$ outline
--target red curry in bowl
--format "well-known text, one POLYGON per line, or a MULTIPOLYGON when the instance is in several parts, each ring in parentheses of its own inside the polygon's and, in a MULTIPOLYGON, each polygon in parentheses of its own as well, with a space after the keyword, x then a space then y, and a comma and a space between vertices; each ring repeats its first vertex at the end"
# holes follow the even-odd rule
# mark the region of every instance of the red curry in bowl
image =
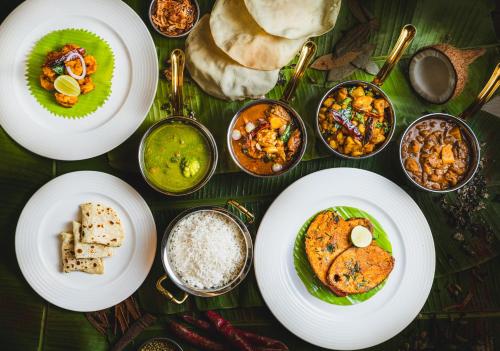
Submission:
POLYGON ((252 174, 262 176, 269 176, 281 174, 294 165, 303 152, 304 144, 304 132, 293 111, 285 105, 274 101, 259 101, 248 106, 240 113, 230 131, 232 153, 241 168, 252 174))

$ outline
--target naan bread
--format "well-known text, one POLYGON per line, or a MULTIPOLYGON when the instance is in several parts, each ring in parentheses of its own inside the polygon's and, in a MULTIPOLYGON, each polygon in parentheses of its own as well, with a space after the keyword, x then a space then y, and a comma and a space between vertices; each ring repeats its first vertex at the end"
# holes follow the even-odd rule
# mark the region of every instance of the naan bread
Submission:
POLYGON ((268 0, 244 0, 244 1, 249 12, 256 22, 268 33, 273 35, 291 39, 296 39, 321 35, 329 31, 334 27, 341 5, 341 0, 268 0))
POLYGON ((260 71, 248 68, 241 65, 229 57, 220 49, 216 45, 211 35, 209 21, 209 15, 205 15, 190 33, 186 41, 186 64, 191 76, 205 92, 220 99, 239 100, 249 97, 252 98, 257 98, 261 97, 274 87, 277 82, 279 74, 279 70, 269 71, 260 71))
POLYGON ((289 39, 272 35, 265 32, 255 21, 247 10, 243 1, 239 0, 218 0, 215 5, 210 16, 210 30, 216 45, 226 53, 230 57, 242 65, 250 68, 262 70, 270 70, 279 69, 291 61, 303 45, 307 38, 302 37, 298 39, 289 39))
POLYGON ((93 274, 102 274, 104 271, 104 266, 101 258, 90 258, 78 259, 75 257, 74 244, 74 239, 73 234, 67 233, 61 233, 60 236, 61 242, 62 262, 62 266, 63 272, 67 273, 74 271, 79 271, 88 273, 93 274))
POLYGON ((75 258, 99 258, 112 256, 112 249, 111 247, 99 244, 89 244, 81 242, 81 223, 73 221, 73 229, 75 258))
POLYGON ((87 203, 81 205, 82 221, 82 225, 81 242, 91 244, 99 244, 116 247, 121 246, 124 238, 124 231, 120 219, 113 208, 96 203, 87 203))

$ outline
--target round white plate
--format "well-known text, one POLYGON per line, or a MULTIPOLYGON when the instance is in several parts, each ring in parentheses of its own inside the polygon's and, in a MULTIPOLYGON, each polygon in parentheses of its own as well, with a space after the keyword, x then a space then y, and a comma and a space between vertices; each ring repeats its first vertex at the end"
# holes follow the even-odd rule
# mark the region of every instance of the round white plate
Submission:
POLYGON ((37 154, 58 160, 80 160, 100 155, 116 147, 128 138, 140 125, 151 107, 156 91, 158 79, 158 64, 156 50, 151 35, 142 20, 130 7, 120 0, 92 0, 78 1, 56 0, 27 0, 15 9, 4 21, 0 27, 0 52, 7 53, 0 61, 0 124, 13 139, 24 147, 37 154), (59 116, 55 116, 43 108, 29 92, 25 76, 27 56, 34 44, 45 35, 55 30, 69 28, 87 29, 107 41, 114 53, 115 63, 111 93, 105 104, 92 114, 80 119, 67 119, 59 116))
POLYGON ((51 303, 65 309, 77 311, 92 311, 104 309, 123 301, 138 289, 150 271, 155 256, 157 235, 153 216, 148 206, 138 192, 125 182, 114 176, 99 172, 83 171, 66 174, 53 179, 38 190, 27 203, 20 216, 16 230, 15 244, 18 263, 25 278, 36 292, 51 303), (113 256, 104 259, 104 274, 98 275, 79 272, 63 273, 61 269, 61 250, 59 234, 64 231, 72 233, 72 220, 80 220, 79 205, 86 202, 97 202, 110 206, 116 210, 124 226, 125 236, 123 245, 114 249, 113 256))
POLYGON ((399 333, 415 318, 426 301, 432 285, 435 267, 435 255, 433 239, 428 223, 418 206, 401 188, 382 176, 363 170, 348 168, 337 168, 317 172, 300 179, 287 188, 272 204, 265 215, 258 230, 255 247, 255 270, 258 284, 265 301, 278 320, 295 335, 315 345, 332 349, 350 350, 369 347, 383 342, 399 333), (352 306, 341 306, 329 304, 310 295, 295 271, 293 260, 293 246, 299 230, 306 220, 318 212, 333 206, 352 206, 363 210, 375 217, 386 231, 392 244, 395 266, 384 288, 367 301, 352 306))

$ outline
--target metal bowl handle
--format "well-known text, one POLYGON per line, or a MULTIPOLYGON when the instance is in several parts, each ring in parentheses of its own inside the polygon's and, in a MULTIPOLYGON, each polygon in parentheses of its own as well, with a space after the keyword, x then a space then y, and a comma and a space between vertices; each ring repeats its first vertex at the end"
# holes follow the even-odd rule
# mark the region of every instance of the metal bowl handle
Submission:
POLYGON ((479 111, 484 104, 488 102, 493 95, 500 86, 500 63, 498 63, 492 75, 488 81, 485 86, 476 98, 459 116, 460 118, 465 119, 472 116, 479 111))
POLYGON ((179 49, 174 49, 171 54, 172 80, 171 78, 172 90, 172 100, 171 102, 173 110, 173 114, 179 116, 183 116, 183 87, 184 77, 185 55, 183 51, 179 49))
POLYGON ((293 75, 287 84, 280 100, 284 102, 288 103, 294 94, 297 87, 306 70, 315 54, 317 46, 313 41, 307 41, 303 46, 301 50, 299 58, 294 70, 293 75))
POLYGON ((162 286, 162 282, 169 278, 168 277, 165 273, 164 275, 159 278, 156 283, 156 287, 159 292, 168 299, 178 305, 182 304, 186 301, 189 296, 185 291, 181 299, 177 299, 173 294, 162 286))
POLYGON ((255 220, 255 216, 247 209, 238 202, 235 200, 231 199, 227 201, 227 205, 230 205, 234 207, 244 215, 247 219, 248 223, 252 224, 255 220))
POLYGON ((406 24, 402 29, 399 37, 395 45, 390 53, 387 58, 383 66, 379 71, 375 78, 372 80, 375 85, 381 86, 389 75, 392 70, 400 59, 402 55, 409 45, 415 36, 417 31, 415 27, 411 24, 406 24))

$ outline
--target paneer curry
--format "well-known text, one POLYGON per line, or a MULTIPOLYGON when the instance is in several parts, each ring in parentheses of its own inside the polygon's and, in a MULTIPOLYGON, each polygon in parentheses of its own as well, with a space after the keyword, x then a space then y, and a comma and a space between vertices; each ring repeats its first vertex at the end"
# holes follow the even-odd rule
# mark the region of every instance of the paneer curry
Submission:
POLYGON ((277 103, 262 102, 250 106, 242 111, 238 117, 231 132, 231 143, 234 154, 240 165, 251 173, 258 175, 269 175, 280 174, 290 167, 296 160, 303 146, 303 139, 302 132, 294 118, 293 114, 285 107, 277 103))
POLYGON ((459 126, 454 123, 440 119, 429 119, 421 122, 410 128, 403 139, 402 150, 402 158, 405 169, 414 181, 426 188, 436 190, 443 190, 455 186, 465 177, 469 167, 470 147, 459 126))
POLYGON ((370 154, 383 145, 392 127, 392 111, 389 102, 375 89, 367 85, 358 84, 351 86, 343 86, 335 90, 324 99, 318 115, 318 126, 322 136, 331 149, 352 157, 358 157, 370 154))

